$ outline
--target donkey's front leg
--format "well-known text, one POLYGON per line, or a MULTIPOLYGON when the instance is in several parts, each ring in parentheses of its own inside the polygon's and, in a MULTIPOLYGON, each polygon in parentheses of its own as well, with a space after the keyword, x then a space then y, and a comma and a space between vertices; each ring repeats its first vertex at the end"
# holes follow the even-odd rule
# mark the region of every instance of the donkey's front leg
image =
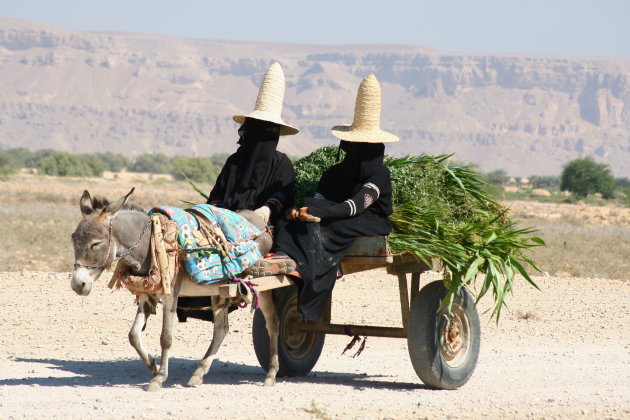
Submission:
POLYGON ((273 386, 276 382, 276 376, 279 369, 278 347, 279 325, 279 317, 276 311, 272 296, 272 290, 268 290, 259 293, 259 302, 260 308, 264 316, 269 336, 270 348, 270 353, 269 367, 264 382, 263 386, 273 386))
POLYGON ((173 336, 173 321, 176 311, 179 291, 181 283, 181 278, 179 275, 173 283, 171 295, 162 295, 163 311, 163 321, 162 330, 160 338, 161 350, 162 348, 160 367, 158 373, 149 383, 146 389, 148 391, 157 391, 161 389, 162 385, 168 376, 169 358, 169 352, 172 344, 173 336))
POLYGON ((155 310, 155 304, 150 298, 148 294, 143 294, 138 296, 138 308, 136 316, 128 336, 130 343, 137 352, 144 363, 151 371, 154 377, 158 372, 157 365, 155 359, 149 354, 144 346, 142 339, 142 332, 150 315, 155 310))
POLYGON ((214 327, 212 341, 207 351, 196 370, 195 370, 188 383, 188 386, 195 387, 203 384, 203 377, 208 371, 212 363, 216 358, 217 353, 225 337, 229 331, 228 309, 229 303, 227 302, 221 302, 221 298, 217 296, 212 296, 212 306, 218 309, 213 310, 214 327))

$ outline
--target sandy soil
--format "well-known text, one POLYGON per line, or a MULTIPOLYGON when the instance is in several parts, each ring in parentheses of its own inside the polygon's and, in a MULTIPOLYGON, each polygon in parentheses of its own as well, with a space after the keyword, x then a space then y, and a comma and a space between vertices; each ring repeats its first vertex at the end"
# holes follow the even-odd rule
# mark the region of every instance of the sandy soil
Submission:
MULTIPOLYGON (((368 338, 364 352, 357 358, 340 354, 350 338, 343 336, 328 336, 321 358, 309 376, 298 378, 280 378, 275 388, 262 388, 263 372, 256 360, 251 342, 251 315, 248 309, 231 313, 231 331, 224 343, 219 360, 214 363, 201 388, 183 387, 211 339, 211 324, 196 320, 176 325, 176 338, 172 354, 171 375, 160 393, 148 393, 142 389, 151 376, 127 341, 127 332, 135 312, 132 295, 125 291, 110 292, 103 277, 88 298, 76 296, 69 287, 69 273, 20 272, 0 274, 0 305, 4 311, 0 325, 0 418, 126 418, 149 419, 174 418, 431 418, 554 418, 615 419, 630 418, 630 283, 603 279, 536 277, 542 293, 520 281, 498 326, 482 313, 482 347, 477 369, 468 383, 457 391, 428 390, 418 379, 410 363, 405 339, 368 338)), ((388 326, 400 325, 396 278, 377 270, 348 276, 339 282, 334 296, 333 321, 388 326)), ((159 349, 159 315, 151 319, 146 330, 147 343, 154 353, 159 349)), ((422 276, 422 283, 430 282, 433 273, 422 276)), ((481 303, 480 311, 487 309, 488 301, 481 303)))

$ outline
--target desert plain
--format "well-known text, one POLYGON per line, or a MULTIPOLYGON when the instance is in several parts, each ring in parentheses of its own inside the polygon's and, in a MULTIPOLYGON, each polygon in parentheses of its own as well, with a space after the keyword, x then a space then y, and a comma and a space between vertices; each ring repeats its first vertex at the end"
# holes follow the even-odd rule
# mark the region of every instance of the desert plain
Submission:
MULTIPOLYGON (((407 419, 515 419, 630 419, 630 284, 626 268, 630 224, 627 209, 523 202, 507 203, 523 225, 539 227, 549 247, 535 252, 541 271, 532 273, 540 291, 519 278, 498 323, 490 317, 490 298, 479 301, 482 334, 480 358, 470 381, 456 391, 431 390, 418 379, 409 360, 406 340, 369 337, 362 355, 341 354, 350 337, 328 335, 322 355, 311 373, 304 377, 280 378, 274 388, 261 387, 264 374, 254 355, 251 334, 252 315, 248 307, 230 314, 230 332, 203 385, 195 389, 184 386, 213 337, 210 323, 192 319, 185 323, 176 323, 170 375, 161 392, 151 393, 143 391, 151 376, 126 339, 135 311, 134 296, 124 290, 113 291, 107 288, 109 273, 105 273, 88 297, 77 296, 69 287, 73 253, 69 237, 80 218, 78 200, 84 188, 114 198, 136 186, 135 201, 144 207, 202 200, 190 187, 164 180, 135 177, 93 180, 75 179, 65 180, 23 175, 0 181, 0 234, 4 241, 0 258, 0 306, 4 310, 0 322, 0 419, 132 419, 185 419, 208 418, 233 419, 407 419)), ((400 307, 396 278, 377 270, 346 276, 339 281, 333 293, 333 322, 400 327, 400 307)), ((158 353, 161 316, 159 312, 147 322, 146 342, 153 354, 158 353)), ((421 285, 439 279, 439 273, 429 272, 421 276, 421 285)))

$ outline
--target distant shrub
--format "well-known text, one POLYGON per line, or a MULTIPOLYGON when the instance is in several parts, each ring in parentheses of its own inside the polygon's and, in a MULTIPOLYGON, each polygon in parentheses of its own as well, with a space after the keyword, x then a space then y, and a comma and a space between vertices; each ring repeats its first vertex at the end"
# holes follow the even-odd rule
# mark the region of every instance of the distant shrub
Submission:
POLYGON ((129 171, 134 172, 145 172, 162 174, 171 172, 171 158, 162 153, 145 153, 138 156, 132 164, 128 168, 129 171))
POLYGON ((0 149, 0 176, 5 176, 17 172, 18 167, 15 162, 11 155, 2 149, 0 149))
POLYGON ((102 167, 106 170, 113 172, 120 172, 124 168, 131 166, 131 160, 128 158, 120 154, 115 154, 111 152, 97 152, 99 153, 88 154, 84 155, 86 160, 91 158, 99 161, 102 167))
POLYGON ((486 180, 488 183, 501 185, 506 184, 510 178, 506 170, 502 169, 497 169, 497 170, 490 172, 486 174, 485 175, 486 180))
POLYGON ((615 178, 615 185, 618 187, 622 188, 626 188, 630 187, 630 179, 626 177, 622 177, 624 178, 615 178))
POLYGON ((88 163, 81 160, 78 156, 64 152, 54 152, 53 154, 40 160, 38 167, 40 173, 55 176, 76 176, 80 177, 99 176, 95 174, 92 166, 88 163))
POLYGON ((41 160, 53 155, 58 152, 52 149, 42 149, 33 152, 24 159, 23 167, 28 168, 38 168, 41 160))
POLYGON ((559 189, 561 182, 559 176, 538 176, 534 175, 529 178, 531 184, 533 188, 542 189, 555 190, 559 189))
POLYGON ((585 197, 589 194, 597 193, 601 193, 603 198, 612 198, 615 190, 615 182, 608 165, 597 163, 590 157, 584 157, 586 158, 576 159, 564 166, 561 177, 561 190, 570 192, 581 198, 585 197))
POLYGON ((625 207, 630 207, 630 186, 626 187, 621 187, 616 190, 615 195, 616 199, 617 198, 618 203, 625 207))
POLYGON ((32 157, 33 153, 30 149, 22 147, 18 147, 20 148, 15 148, 7 149, 6 152, 11 158, 16 166, 20 168, 28 167, 24 164, 28 159, 32 157))
POLYGON ((229 156, 229 154, 225 153, 217 153, 219 154, 214 154, 209 157, 213 165, 217 166, 222 168, 226 161, 229 156))
POLYGON ((79 155, 79 159, 84 163, 88 165, 91 171, 91 176, 100 177, 102 176, 105 169, 104 163, 99 159, 93 155, 79 155))
POLYGON ((221 169, 221 166, 214 163, 212 158, 198 157, 196 158, 180 157, 173 158, 171 173, 175 179, 182 180, 187 178, 195 182, 214 183, 221 169))

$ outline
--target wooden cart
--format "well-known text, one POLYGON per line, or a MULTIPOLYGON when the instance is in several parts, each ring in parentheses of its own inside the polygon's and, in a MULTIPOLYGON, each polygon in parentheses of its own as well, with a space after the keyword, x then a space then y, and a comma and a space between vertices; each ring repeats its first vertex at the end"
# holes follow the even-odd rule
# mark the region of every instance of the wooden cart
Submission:
MULTIPOLYGON (((279 351, 280 365, 279 376, 298 376, 307 374, 315 365, 322 351, 326 334, 406 338, 411 361, 418 376, 428 386, 440 389, 457 389, 467 382, 474 370, 478 358, 480 342, 479 318, 471 295, 465 289, 456 297, 450 311, 446 309, 438 310, 439 305, 447 292, 442 281, 434 281, 420 288, 420 274, 431 268, 410 254, 390 254, 385 237, 367 237, 357 239, 342 262, 341 267, 343 275, 378 268, 386 267, 388 273, 398 276, 402 322, 402 328, 358 325, 331 324, 331 304, 330 300, 321 321, 316 323, 302 322, 297 305, 297 289, 289 277, 282 275, 254 279, 258 290, 274 289, 274 298, 280 319, 279 351)), ((269 360, 269 340, 263 315, 257 309, 253 322, 253 337, 255 352, 262 367, 267 371, 269 360)), ((225 290, 223 295, 232 295, 236 290, 225 290)))

